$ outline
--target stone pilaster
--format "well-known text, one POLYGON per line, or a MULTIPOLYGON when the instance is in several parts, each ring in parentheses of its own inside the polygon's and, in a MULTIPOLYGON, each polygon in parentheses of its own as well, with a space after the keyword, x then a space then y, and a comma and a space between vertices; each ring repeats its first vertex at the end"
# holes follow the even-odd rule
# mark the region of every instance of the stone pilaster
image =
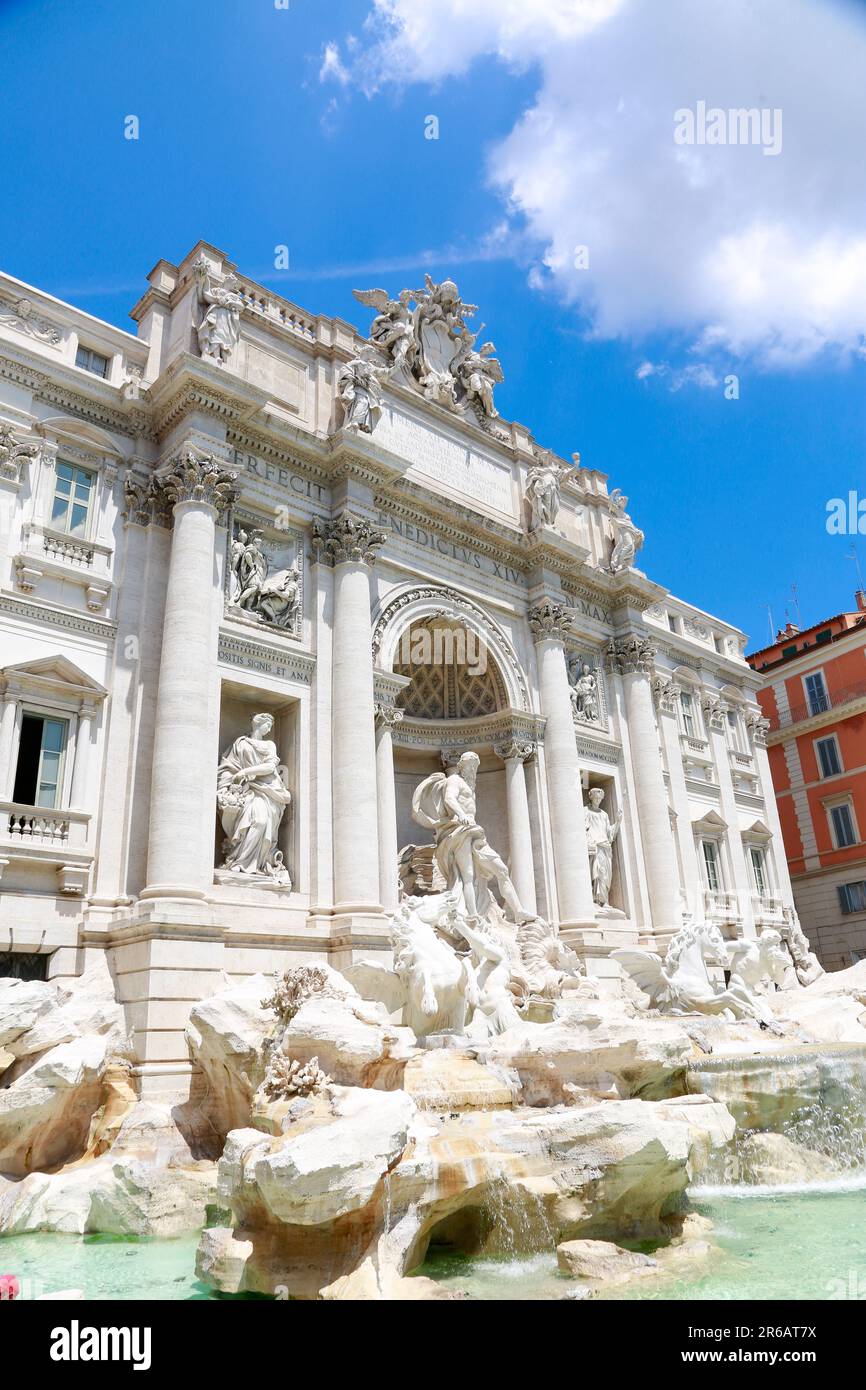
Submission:
POLYGON ((637 818, 640 825, 653 929, 657 933, 679 926, 682 921, 679 876, 655 718, 651 682, 654 673, 655 651, 650 641, 638 634, 612 640, 605 652, 608 669, 622 680, 628 725, 637 804, 637 818))
POLYGON ((596 925, 583 809, 580 774, 564 645, 564 639, 571 625, 567 610, 560 604, 546 600, 529 612, 529 623, 537 644, 542 713, 546 721, 544 744, 546 776, 560 926, 564 928, 596 925))
POLYGON ((506 782, 506 797, 508 813, 510 874, 521 905, 526 911, 535 915, 537 910, 530 818, 524 764, 537 750, 532 742, 512 739, 495 747, 495 752, 504 761, 506 782))
POLYGON ((157 479, 159 494, 173 515, 173 533, 164 615, 152 772, 147 882, 142 898, 204 898, 211 882, 205 873, 206 847, 212 837, 212 823, 202 817, 202 789, 213 777, 214 748, 207 717, 214 658, 212 613, 214 597, 214 552, 217 518, 235 497, 235 475, 210 456, 200 456, 187 449, 169 471, 157 479))
POLYGON ((397 835, 392 729, 403 719, 403 711, 392 704, 377 702, 375 706, 377 791, 378 795, 379 877, 381 903, 386 912, 395 912, 398 904, 397 859, 399 849, 397 835))
POLYGON ((313 550, 320 563, 334 566, 334 611, 332 653, 332 777, 334 894, 335 910, 345 914, 381 914, 376 746, 374 719, 370 568, 387 537, 367 519, 345 512, 330 522, 313 521, 313 550))

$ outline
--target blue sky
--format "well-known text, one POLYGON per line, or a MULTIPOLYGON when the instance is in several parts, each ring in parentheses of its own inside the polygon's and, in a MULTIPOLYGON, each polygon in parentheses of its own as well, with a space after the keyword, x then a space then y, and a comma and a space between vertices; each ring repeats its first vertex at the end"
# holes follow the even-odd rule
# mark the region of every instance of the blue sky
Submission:
POLYGON ((629 495, 631 515, 648 535, 641 567, 680 596, 745 628, 757 646, 768 640, 768 604, 776 624, 797 616, 790 586, 796 583, 804 625, 849 606, 856 578, 847 539, 825 531, 827 499, 860 490, 866 419, 866 250, 862 167, 864 8, 825 0, 733 0, 723 7, 696 0, 533 0, 328 0, 294 0, 282 11, 270 0, 5 0, 0 9, 4 71, 0 147, 6 202, 0 233, 0 265, 10 273, 124 327, 156 259, 177 260, 201 237, 221 247, 246 272, 307 308, 367 325, 370 316, 351 298, 352 287, 417 285, 425 271, 453 274, 494 340, 507 377, 496 397, 502 413, 529 425, 539 442, 606 472, 629 495), (723 106, 755 103, 784 111, 785 141, 777 158, 758 148, 673 150, 672 111, 703 98, 723 106), (274 247, 289 246, 291 270, 273 271, 274 247), (589 270, 573 266, 569 247, 589 247, 589 270), (128 114, 140 118, 139 141, 122 138, 128 114), (739 377, 739 399, 725 399, 724 377, 739 377), (439 139, 424 139, 425 117, 439 119, 439 139))

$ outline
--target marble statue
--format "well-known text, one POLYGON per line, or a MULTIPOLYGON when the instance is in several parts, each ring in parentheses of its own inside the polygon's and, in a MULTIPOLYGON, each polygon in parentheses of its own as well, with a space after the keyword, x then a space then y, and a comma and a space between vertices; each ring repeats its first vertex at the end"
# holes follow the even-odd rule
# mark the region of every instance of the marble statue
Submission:
POLYGON ((277 843, 280 824, 292 797, 282 781, 276 744, 269 737, 275 721, 270 714, 260 713, 253 717, 250 734, 239 737, 224 754, 217 773, 217 800, 224 833, 224 868, 237 875, 264 878, 286 889, 291 888, 291 881, 277 843))
POLYGON ((499 413, 493 402, 493 387, 504 380, 501 365, 495 355, 495 345, 490 341, 484 342, 476 352, 474 345, 481 333, 473 334, 464 329, 462 333, 463 347, 452 362, 452 368, 457 381, 462 388, 462 396, 465 403, 478 405, 487 418, 496 419, 499 413))
POLYGON ((230 545, 229 558, 229 603, 250 613, 262 620, 284 629, 294 626, 301 607, 301 561, 299 557, 290 568, 269 573, 269 562, 262 546, 263 536, 258 530, 250 535, 239 526, 230 545))
POLYGON ((807 938, 802 929, 797 912, 792 908, 786 908, 784 914, 785 919, 779 930, 782 944, 790 959, 791 967, 796 983, 804 987, 813 983, 825 973, 816 955, 811 949, 807 938))
POLYGON ((537 462, 528 472, 525 489, 525 496, 530 506, 530 529, 534 530, 542 526, 554 527, 561 503, 561 483, 568 470, 567 466, 558 464, 551 458, 548 462, 537 462))
POLYGON ((456 412, 472 410, 482 422, 495 420, 498 416, 493 397, 493 387, 504 379, 492 341, 475 348, 481 332, 471 332, 466 323, 477 311, 477 306, 464 303, 454 282, 450 278, 437 283, 427 274, 423 288, 415 290, 404 289, 396 300, 383 289, 353 290, 356 300, 376 310, 368 342, 387 353, 392 375, 418 388, 427 400, 456 412))
POLYGON ((196 331, 201 355, 221 365, 225 364, 237 347, 240 334, 240 313, 243 306, 242 296, 238 292, 241 283, 233 273, 220 278, 215 276, 203 257, 196 262, 195 268, 199 302, 203 309, 203 316, 196 331))
POLYGON ((613 870, 613 845, 619 833, 622 819, 622 810, 612 822, 603 807, 604 793, 600 787, 592 787, 588 794, 589 805, 585 807, 585 818, 587 841, 589 852, 594 902, 605 908, 608 904, 613 870))
POLYGON ((487 917, 494 903, 488 884, 492 878, 496 881, 511 920, 518 923, 528 916, 521 905, 505 864, 488 842, 484 831, 477 821, 475 786, 480 759, 474 752, 464 752, 450 773, 435 772, 414 791, 411 813, 416 822, 435 833, 435 858, 451 892, 457 893, 461 911, 472 921, 487 917))
POLYGON ((573 716, 576 722, 591 724, 599 722, 598 679, 590 665, 579 658, 573 658, 569 663, 568 673, 571 690, 571 699, 573 716))
POLYGON ((419 1038, 435 1032, 462 1034, 479 998, 475 971, 470 957, 458 955, 436 931, 436 923, 456 914, 455 894, 423 896, 405 899, 392 919, 391 927, 394 950, 394 969, 405 990, 402 1020, 419 1038))
POLYGON ((558 1000, 564 991, 579 988, 584 977, 582 964, 577 956, 562 940, 555 926, 536 916, 525 922, 518 928, 516 942, 520 960, 520 968, 512 971, 511 989, 524 1004, 531 996, 552 1000, 558 1000))
POLYGON ((366 346, 360 353, 341 368, 337 380, 337 388, 344 412, 343 426, 347 431, 372 434, 381 415, 382 406, 381 381, 388 373, 388 368, 377 364, 373 351, 366 346))
POLYGON ((626 974, 649 998, 651 1007, 668 1014, 697 1013, 723 1016, 735 1020, 750 1019, 775 1030, 773 1016, 763 992, 768 984, 778 985, 782 979, 786 960, 778 932, 768 930, 758 939, 726 942, 717 926, 706 922, 691 922, 682 927, 670 941, 664 960, 654 953, 636 948, 620 948, 611 953, 620 963, 626 974), (728 985, 712 979, 707 968, 708 963, 731 973, 728 985))
POLYGON ((404 289, 396 300, 392 299, 384 289, 354 290, 353 294, 360 303, 378 310, 370 329, 369 340, 386 351, 391 358, 394 370, 401 373, 409 366, 414 355, 414 341, 413 314, 409 307, 412 296, 411 291, 404 289))
POLYGON ((631 520, 626 511, 628 498, 617 488, 609 495, 609 509, 613 524, 614 539, 609 564, 610 573, 615 574, 632 567, 637 553, 645 539, 644 534, 631 520))

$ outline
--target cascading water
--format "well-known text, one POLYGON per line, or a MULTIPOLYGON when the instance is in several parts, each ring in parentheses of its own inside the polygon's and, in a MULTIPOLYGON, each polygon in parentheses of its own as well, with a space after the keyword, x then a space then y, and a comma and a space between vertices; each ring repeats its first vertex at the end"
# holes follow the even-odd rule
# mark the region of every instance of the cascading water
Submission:
POLYGON ((727 1153, 717 1157, 692 1190, 694 1196, 715 1188, 805 1191, 819 1187, 866 1183, 866 1048, 853 1043, 826 1047, 799 1047, 796 1052, 778 1051, 746 1056, 710 1056, 692 1064, 687 1077, 687 1088, 724 1102, 737 1119, 738 1131, 727 1153), (765 1136, 781 1135, 786 1144, 773 1146, 765 1136))

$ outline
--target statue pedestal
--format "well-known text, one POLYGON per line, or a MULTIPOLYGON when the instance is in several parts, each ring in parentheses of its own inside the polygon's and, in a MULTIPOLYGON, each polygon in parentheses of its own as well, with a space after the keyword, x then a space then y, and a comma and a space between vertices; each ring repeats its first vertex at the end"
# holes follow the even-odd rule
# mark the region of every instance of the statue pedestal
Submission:
POLYGON ((623 977, 618 963, 610 958, 613 950, 639 946, 639 930, 625 919, 621 920, 601 919, 595 927, 567 927, 559 931, 563 942, 576 954, 583 964, 588 978, 594 980, 605 993, 618 994, 622 992, 623 977))

